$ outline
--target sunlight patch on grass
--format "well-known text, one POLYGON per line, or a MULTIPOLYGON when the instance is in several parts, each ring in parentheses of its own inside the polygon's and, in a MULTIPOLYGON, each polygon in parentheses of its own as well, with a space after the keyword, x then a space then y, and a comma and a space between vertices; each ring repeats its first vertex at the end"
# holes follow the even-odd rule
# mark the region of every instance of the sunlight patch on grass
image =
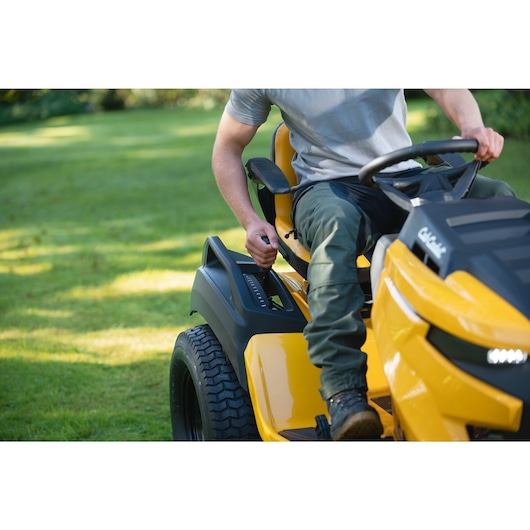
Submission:
POLYGON ((49 328, 30 331, 19 329, 11 329, 0 333, 0 340, 4 343, 0 350, 0 359, 22 359, 27 361, 40 362, 50 361, 74 363, 78 362, 113 365, 122 364, 127 364, 148 359, 157 359, 162 355, 165 359, 173 348, 176 337, 185 327, 147 327, 115 328, 79 334, 58 328, 49 328), (27 347, 39 343, 40 347, 27 347))
MULTIPOLYGON (((12 358, 39 361, 45 360, 52 356, 57 356, 62 360, 66 357, 71 359, 71 356, 77 356, 83 352, 72 343, 73 334, 69 331, 64 329, 50 326, 52 327, 30 330, 14 327, 0 332, 0 358, 7 359, 12 358)), ((77 360, 87 361, 86 357, 77 360)))
POLYGON ((0 264, 0 273, 5 274, 14 274, 23 276, 37 274, 50 271, 52 268, 52 263, 35 263, 33 264, 7 265, 0 264))
POLYGON ((176 137, 183 137, 187 138, 191 136, 202 135, 208 135, 215 134, 217 127, 217 123, 207 123, 207 124, 184 126, 186 127, 179 126, 171 129, 169 129, 168 133, 176 137))
POLYGON ((191 268, 194 270, 202 264, 202 247, 201 250, 196 252, 190 253, 183 257, 179 257, 178 262, 179 267, 191 268))
POLYGON ((0 332, 0 339, 8 344, 9 348, 0 348, 0 359, 14 359, 35 362, 86 363, 110 366, 123 365, 162 357, 166 359, 173 349, 178 334, 186 328, 182 327, 139 327, 137 328, 116 328, 88 333, 73 333, 57 328, 50 328, 31 331, 16 329, 12 329, 7 332, 0 332), (32 344, 47 344, 47 347, 36 348, 28 347, 32 344), (52 342, 49 336, 53 336, 52 342))
POLYGON ((87 333, 72 338, 77 347, 84 348, 100 355, 101 362, 108 364, 123 364, 157 357, 162 353, 165 359, 172 350, 176 338, 182 329, 174 327, 137 327, 135 328, 117 328, 87 333))
POLYGON ((110 287, 119 294, 123 294, 153 292, 165 292, 179 290, 187 290, 191 287, 195 273, 167 270, 152 270, 148 271, 143 271, 126 275, 118 278, 110 287))
POLYGON ((8 248, 13 245, 13 241, 25 236, 28 232, 28 230, 23 228, 15 229, 5 229, 5 228, 0 231, 0 250, 8 248))
POLYGON ((160 240, 147 243, 137 246, 138 250, 145 252, 152 252, 169 251, 185 247, 185 244, 181 237, 178 239, 174 238, 169 239, 160 240))
POLYGON ((58 144, 69 143, 80 140, 87 141, 93 139, 88 127, 80 126, 46 127, 44 126, 35 129, 30 132, 14 132, 0 133, 0 144, 4 147, 46 147, 58 144))
POLYGON ((202 262, 202 246, 207 235, 195 234, 192 236, 175 238, 160 240, 138 245, 137 250, 145 254, 158 253, 167 253, 174 252, 176 257, 174 263, 179 269, 196 268, 202 262))
POLYGON ((73 316, 73 311, 56 310, 52 310, 48 309, 46 310, 34 308, 28 308, 20 311, 21 314, 29 316, 35 316, 47 318, 69 318, 73 316))
POLYGON ((72 289, 67 297, 77 299, 84 299, 88 298, 97 299, 101 299, 149 293, 161 293, 173 291, 189 291, 192 285, 195 273, 191 271, 153 270, 147 270, 128 274, 120 276, 112 283, 101 287, 79 287, 72 289))
POLYGON ((2 230, 0 233, 0 259, 11 260, 21 260, 33 257, 38 257, 69 254, 74 253, 78 251, 78 246, 74 245, 64 245, 56 244, 46 245, 44 241, 47 237, 52 236, 53 238, 65 235, 72 237, 75 236, 85 236, 90 233, 90 228, 73 228, 68 225, 61 228, 55 228, 37 229, 36 227, 17 229, 2 230))
POLYGON ((172 349, 177 335, 185 328, 167 327, 138 327, 136 328, 113 328, 101 331, 78 334, 56 328, 50 328, 29 332, 15 329, 0 333, 2 340, 9 340, 12 348, 0 348, 0 358, 14 358, 34 361, 87 362, 99 364, 125 364, 157 357, 162 354, 165 358, 172 349), (36 343, 49 341, 52 334, 54 347, 36 349, 32 348, 17 348, 12 344, 17 340, 21 346, 29 342, 36 343))
POLYGON ((33 245, 29 242, 27 243, 22 243, 21 248, 3 251, 1 254, 1 258, 7 260, 21 260, 33 257, 44 257, 56 255, 72 254, 78 251, 78 247, 69 245, 63 246, 55 245, 51 246, 41 245, 33 245))
POLYGON ((216 234, 222 241, 223 243, 228 249, 248 255, 244 245, 245 245, 246 234, 242 227, 236 227, 231 229, 222 231, 216 234))
POLYGON ((409 109, 407 123, 407 129, 410 131, 415 131, 425 126, 427 119, 426 113, 423 109, 413 110, 409 109))

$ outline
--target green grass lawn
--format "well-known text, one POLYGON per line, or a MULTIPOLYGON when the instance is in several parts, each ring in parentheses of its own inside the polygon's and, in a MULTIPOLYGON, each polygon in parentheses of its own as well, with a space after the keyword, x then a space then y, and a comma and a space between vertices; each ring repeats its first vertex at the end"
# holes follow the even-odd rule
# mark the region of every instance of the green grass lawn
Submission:
MULTIPOLYGON (((58 118, 39 123, 0 128, 0 411, 0 440, 167 440, 171 438, 168 399, 168 366, 175 339, 180 331, 201 321, 199 316, 188 315, 188 297, 195 270, 200 263, 204 237, 218 233, 229 247, 243 252, 243 233, 216 189, 210 169, 210 155, 220 110, 148 110, 58 118)), ((530 198, 526 147, 521 143, 508 141, 503 159, 487 167, 483 174, 506 178, 524 198, 530 198)), ((245 156, 268 156, 270 135, 278 118, 277 113, 261 130, 245 156)), ((435 136, 420 131, 425 111, 423 103, 411 106, 411 132, 416 142, 435 136)))
MULTIPOLYGON (((205 236, 219 233, 229 245, 242 251, 242 232, 218 192, 210 171, 210 154, 220 112, 176 111, 136 111, 56 119, 41 123, 0 128, 0 227, 0 439, 9 440, 169 440, 168 367, 174 341, 179 332, 201 320, 188 314, 188 295, 195 269, 200 263, 205 236)), ((256 153, 267 152, 272 122, 253 148, 256 153)))

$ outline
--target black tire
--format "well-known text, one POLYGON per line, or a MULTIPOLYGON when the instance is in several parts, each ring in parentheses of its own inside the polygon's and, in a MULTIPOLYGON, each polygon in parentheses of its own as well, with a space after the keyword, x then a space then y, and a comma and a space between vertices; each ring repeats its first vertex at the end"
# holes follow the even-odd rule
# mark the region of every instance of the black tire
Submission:
POLYGON ((260 440, 249 395, 242 388, 231 365, 214 333, 208 325, 204 324, 188 329, 178 335, 170 364, 170 408, 173 438, 177 440, 207 441, 212 440, 260 440))

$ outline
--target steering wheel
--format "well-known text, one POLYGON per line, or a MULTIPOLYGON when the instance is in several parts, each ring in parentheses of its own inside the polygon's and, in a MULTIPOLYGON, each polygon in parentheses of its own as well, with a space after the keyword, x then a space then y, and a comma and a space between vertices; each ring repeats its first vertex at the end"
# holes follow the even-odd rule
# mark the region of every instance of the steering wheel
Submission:
POLYGON ((430 171, 426 169, 418 173, 396 177, 379 174, 385 168, 406 160, 452 153, 475 153, 478 149, 478 141, 469 139, 430 141, 400 149, 379 157, 367 164, 360 170, 359 177, 360 183, 370 187, 378 187, 392 200, 408 212, 416 205, 426 201, 443 201, 458 200, 466 196, 473 183, 482 163, 475 160, 455 167, 439 168, 430 171))

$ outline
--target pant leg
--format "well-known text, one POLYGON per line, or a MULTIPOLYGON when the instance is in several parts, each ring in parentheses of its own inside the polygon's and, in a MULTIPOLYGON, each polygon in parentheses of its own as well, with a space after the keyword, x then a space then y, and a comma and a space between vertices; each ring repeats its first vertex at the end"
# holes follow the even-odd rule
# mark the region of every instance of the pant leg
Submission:
POLYGON ((303 333, 308 342, 308 351, 311 362, 321 369, 321 396, 326 400, 337 392, 355 387, 366 389, 367 356, 361 349, 366 339, 366 330, 360 312, 364 302, 364 294, 358 282, 356 263, 357 253, 357 240, 362 222, 362 214, 354 204, 337 196, 328 183, 323 182, 316 185, 298 201, 295 216, 295 224, 300 241, 312 253, 308 270, 309 292, 309 309, 312 317, 303 333))
POLYGON ((501 180, 492 179, 481 175, 477 175, 468 196, 470 198, 486 198, 504 196, 511 196, 515 197, 516 195, 513 189, 505 182, 501 180))

